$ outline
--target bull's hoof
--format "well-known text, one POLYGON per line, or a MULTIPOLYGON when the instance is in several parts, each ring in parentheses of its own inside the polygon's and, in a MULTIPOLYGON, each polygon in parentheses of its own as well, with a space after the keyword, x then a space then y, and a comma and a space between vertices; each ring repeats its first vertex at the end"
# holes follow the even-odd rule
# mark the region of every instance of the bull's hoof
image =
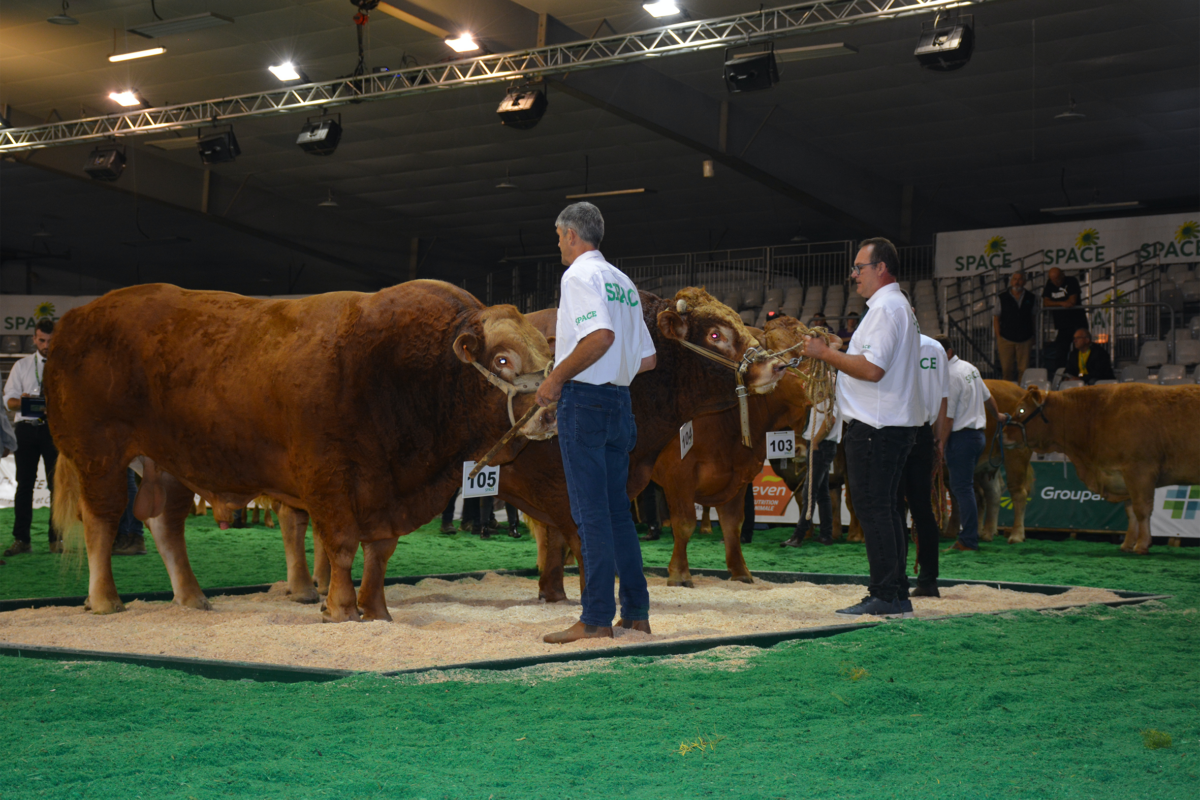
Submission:
POLYGON ((748 584, 752 584, 754 583, 753 579, 751 575, 747 574, 748 575, 730 575, 730 581, 735 581, 748 584))
POLYGON ((201 594, 196 596, 187 598, 176 598, 174 602, 183 607, 206 611, 211 611, 213 607, 205 595, 201 594))
POLYGON ((321 596, 315 588, 310 588, 304 591, 298 592, 287 591, 287 596, 294 602, 302 604, 312 604, 320 602, 321 596))
POLYGON ((385 606, 381 611, 377 610, 365 609, 361 612, 363 621, 379 621, 392 622, 393 618, 385 606))
POLYGON ((1140 555, 1148 555, 1150 549, 1147 545, 1146 547, 1138 547, 1134 549, 1133 553, 1140 555))
POLYGON ((568 598, 564 591, 558 590, 540 590, 538 599, 548 603, 553 603, 566 601, 568 598))
POLYGON ((1008 544, 1012 544, 1023 543, 1025 540, 1024 532, 1020 534, 1010 534, 1006 541, 1008 544))
POLYGON ((694 583, 690 578, 685 580, 673 579, 669 579, 667 585, 671 587, 678 587, 680 586, 690 588, 694 588, 694 583))
POLYGON ((103 615, 122 612, 126 610, 122 602, 118 599, 93 602, 90 597, 85 602, 85 610, 97 615, 103 615))
POLYGON ((344 611, 337 613, 326 606, 322 611, 322 621, 328 623, 355 622, 361 621, 361 616, 357 608, 353 608, 349 611, 344 611))
POLYGON ((1124 552, 1133 552, 1134 548, 1130 545, 1126 544, 1122 544, 1119 549, 1124 552))
POLYGON ((981 531, 979 535, 980 540, 987 542, 993 542, 995 534, 994 532, 989 533, 981 531))

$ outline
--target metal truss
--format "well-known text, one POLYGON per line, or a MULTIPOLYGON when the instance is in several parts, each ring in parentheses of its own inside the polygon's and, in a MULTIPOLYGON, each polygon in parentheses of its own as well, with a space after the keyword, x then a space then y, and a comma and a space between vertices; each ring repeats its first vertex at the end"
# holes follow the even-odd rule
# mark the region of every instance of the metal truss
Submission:
POLYGON ((796 4, 745 14, 681 23, 641 32, 403 69, 396 71, 281 88, 274 91, 25 127, 0 129, 0 153, 116 138, 145 133, 201 128, 234 119, 315 110, 344 104, 491 83, 515 81, 711 49, 754 44, 785 36, 958 8, 988 0, 826 0, 796 4))

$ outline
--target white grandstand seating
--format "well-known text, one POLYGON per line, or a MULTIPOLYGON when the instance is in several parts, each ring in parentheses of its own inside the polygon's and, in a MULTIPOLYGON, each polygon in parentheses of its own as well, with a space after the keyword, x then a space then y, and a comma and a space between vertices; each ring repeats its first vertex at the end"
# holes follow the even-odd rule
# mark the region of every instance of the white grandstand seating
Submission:
POLYGON ((764 289, 760 286, 746 290, 744 300, 744 307, 749 308, 759 308, 763 306, 764 300, 764 289))
POLYGON ((7 354, 17 354, 22 352, 22 337, 11 335, 0 336, 0 352, 7 354))
POLYGON ((742 311, 738 313, 745 325, 754 326, 757 320, 757 312, 753 310, 748 309, 742 311))
POLYGON ((897 282, 899 287, 901 291, 907 293, 911 298, 912 294, 912 286, 911 281, 906 280, 902 280, 897 282))
POLYGON ((1186 339, 1178 342, 1176 347, 1175 360, 1176 364, 1189 365, 1200 364, 1200 341, 1190 339, 1186 339))
POLYGON ((1160 385, 1166 386, 1185 385, 1191 383, 1190 379, 1184 377, 1179 378, 1173 378, 1161 380, 1159 381, 1160 385))
POLYGON ((785 296, 785 290, 781 287, 774 287, 765 291, 764 298, 764 307, 769 304, 773 304, 775 308, 782 306, 785 296))
POLYGON ((1093 385, 1114 385, 1121 383, 1117 380, 1113 379, 1105 379, 1096 381, 1093 385))
POLYGON ((1065 367, 1058 367, 1050 378, 1052 387, 1055 389, 1059 388, 1064 379, 1065 373, 1065 367))
POLYGON ((1193 276, 1187 264, 1180 264, 1178 263, 1169 265, 1165 273, 1166 277, 1177 283, 1179 283, 1190 279, 1193 276))
POLYGON ((1190 320, 1189 329, 1192 335, 1191 338, 1200 340, 1200 315, 1196 315, 1190 320))
POLYGON ((1139 365, 1147 367, 1153 367, 1168 363, 1169 357, 1167 342, 1159 340, 1148 341, 1143 344, 1138 360, 1139 365))
POLYGON ((1064 390, 1081 387, 1086 385, 1082 380, 1074 379, 1070 379, 1062 382, 1059 386, 1059 390, 1064 390))
POLYGON ((1180 290, 1183 296, 1185 302, 1193 302, 1200 301, 1200 280, 1190 280, 1179 285, 1180 290))
POLYGON ((1175 328, 1173 339, 1171 342, 1172 348, 1177 347, 1180 342, 1193 339, 1192 332, 1189 328, 1185 327, 1175 328))
POLYGON ((1049 377, 1046 368, 1027 368, 1021 377, 1020 384, 1023 387, 1027 387, 1035 382, 1045 383, 1047 388, 1049 388, 1049 377))
POLYGON ((1120 380, 1125 383, 1137 381, 1148 376, 1149 372, 1148 367, 1141 365, 1127 365, 1120 370, 1120 380))
POLYGON ((1134 382, 1138 383, 1152 385, 1158 385, 1159 381, 1157 376, 1147 376, 1149 377, 1141 378, 1134 382))
POLYGON ((1169 364, 1160 366, 1157 377, 1160 382, 1167 380, 1184 378, 1186 374, 1186 367, 1180 364, 1169 364))
POLYGON ((1169 306, 1174 312, 1178 313, 1182 312, 1185 300, 1183 293, 1177 288, 1166 286, 1164 283, 1164 287, 1159 295, 1159 301, 1169 306))

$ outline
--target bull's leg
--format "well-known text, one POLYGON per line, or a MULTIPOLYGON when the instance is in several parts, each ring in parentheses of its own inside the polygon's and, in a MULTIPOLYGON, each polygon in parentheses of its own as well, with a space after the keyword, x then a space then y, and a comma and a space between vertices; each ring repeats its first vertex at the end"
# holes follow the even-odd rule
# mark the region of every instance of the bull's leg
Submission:
POLYGON ((358 606, 365 620, 375 620, 392 621, 392 617, 387 609, 384 594, 384 580, 387 564, 397 545, 399 536, 363 543, 364 561, 364 572, 358 595, 358 606))
POLYGON ((753 584, 753 579, 744 559, 741 546, 741 531, 745 516, 746 493, 750 486, 745 486, 728 502, 717 508, 725 546, 727 570, 730 574, 730 580, 753 584))
MULTIPOLYGON (((698 532, 702 535, 710 535, 713 533, 711 516, 712 507, 708 506, 703 506, 703 513, 701 518, 698 532)), ((724 522, 722 526, 724 530, 724 522)), ((718 515, 720 518, 720 511, 718 515)))
MULTIPOLYGON (((1126 477, 1126 483, 1130 493, 1130 506, 1137 523, 1137 536, 1135 548, 1135 552, 1142 555, 1148 555, 1152 542, 1149 520, 1153 510, 1154 494, 1154 481, 1140 478, 1131 481, 1126 477)), ((1125 475, 1130 475, 1130 470, 1124 470, 1125 475)))
POLYGON ((269 529, 274 528, 275 524, 272 515, 272 511, 270 507, 263 509, 264 523, 265 527, 269 529))
POLYGON ((85 608, 96 614, 108 614, 125 610, 117 592, 111 566, 111 553, 121 514, 106 514, 102 517, 91 513, 85 500, 81 505, 89 573, 89 590, 85 608))
POLYGON ((319 534, 321 543, 329 557, 331 573, 329 589, 322 615, 325 622, 357 621, 361 619, 351 575, 351 569, 359 544, 356 525, 347 520, 341 524, 325 522, 313 527, 319 534))
POLYGON ((987 542, 992 542, 998 530, 998 520, 1001 496, 1001 481, 1000 470, 976 473, 976 488, 982 492, 982 522, 979 533, 980 539, 987 542))
POLYGON ((293 601, 300 603, 319 603, 320 596, 314 587, 312 574, 308 570, 305 547, 305 538, 308 526, 308 512, 280 504, 277 511, 284 546, 287 566, 288 594, 293 601))
MULTIPOLYGON (((668 568, 668 586, 678 586, 693 587, 694 583, 691 576, 687 555, 687 548, 696 527, 696 518, 692 491, 683 491, 679 488, 674 486, 665 488, 672 519, 673 549, 668 568)), ((740 539, 740 526, 732 530, 732 534, 740 539)))
POLYGON ((317 525, 314 520, 312 527, 313 531, 314 565, 314 576, 318 593, 323 596, 328 594, 331 578, 331 563, 317 530, 317 525))
POLYGON ((539 599, 549 603, 567 600, 564 588, 563 561, 565 538, 558 527, 529 518, 530 528, 538 542, 539 592, 539 599))
MULTIPOLYGON (((257 504, 253 504, 253 508, 252 519, 249 520, 249 524, 258 525, 260 522, 261 509, 257 504)), ((249 515, 249 510, 246 511, 247 515, 249 515)))
POLYGON ((207 504, 203 497, 196 495, 196 499, 195 503, 194 512, 195 516, 206 516, 207 504))
POLYGON ((211 610, 211 605, 204 594, 190 565, 184 537, 185 520, 193 508, 193 492, 167 473, 159 472, 159 481, 164 493, 164 502, 160 513, 145 520, 149 527, 159 553, 169 574, 174 594, 174 602, 182 606, 202 610, 211 610))
POLYGON ((1025 542, 1025 528, 1024 519, 1029 493, 1033 490, 1034 474, 1032 466, 1027 459, 1017 468, 1008 473, 1014 476, 1009 479, 1009 490, 1013 503, 1014 521, 1007 540, 1009 544, 1025 542))
POLYGON ((1125 504, 1128 520, 1128 527, 1122 544, 1120 549, 1125 552, 1133 552, 1136 546, 1138 535, 1138 521, 1131 501, 1126 501, 1125 504))

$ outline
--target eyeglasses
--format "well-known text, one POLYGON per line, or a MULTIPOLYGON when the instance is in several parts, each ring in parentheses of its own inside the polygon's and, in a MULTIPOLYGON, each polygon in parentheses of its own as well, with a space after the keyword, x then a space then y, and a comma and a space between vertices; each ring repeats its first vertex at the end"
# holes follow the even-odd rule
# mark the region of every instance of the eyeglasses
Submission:
POLYGON ((868 262, 861 264, 854 263, 851 270, 851 277, 857 277, 863 268, 883 263, 882 261, 875 261, 871 262, 868 262))

